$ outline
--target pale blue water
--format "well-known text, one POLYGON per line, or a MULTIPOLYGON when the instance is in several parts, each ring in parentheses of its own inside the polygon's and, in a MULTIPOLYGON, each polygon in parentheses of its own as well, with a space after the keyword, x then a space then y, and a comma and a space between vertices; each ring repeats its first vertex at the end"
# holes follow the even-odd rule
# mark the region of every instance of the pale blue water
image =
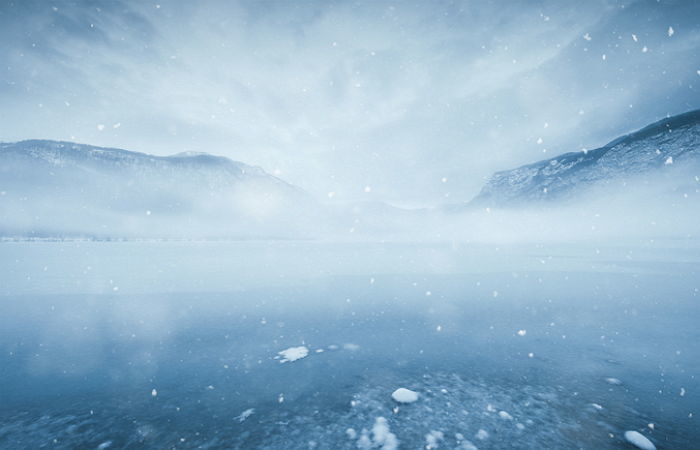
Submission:
POLYGON ((700 441, 700 356, 699 253, 694 243, 544 246, 508 246, 288 243, 0 243, 0 447, 9 449, 62 448, 358 448, 346 429, 370 430, 378 417, 385 417, 401 448, 425 448, 425 434, 439 430, 444 436, 439 448, 456 448, 467 440, 479 448, 632 448, 621 438, 624 430, 639 430, 660 448, 697 448, 700 441), (302 344, 311 351, 308 357, 282 365, 276 357, 279 351, 302 344), (400 386, 420 392, 419 402, 398 407, 389 395, 400 386), (489 434, 485 440, 474 437, 481 428, 489 434), (242 422, 239 414, 252 408, 254 412, 242 422), (621 385, 608 384, 605 378, 618 378, 621 385))

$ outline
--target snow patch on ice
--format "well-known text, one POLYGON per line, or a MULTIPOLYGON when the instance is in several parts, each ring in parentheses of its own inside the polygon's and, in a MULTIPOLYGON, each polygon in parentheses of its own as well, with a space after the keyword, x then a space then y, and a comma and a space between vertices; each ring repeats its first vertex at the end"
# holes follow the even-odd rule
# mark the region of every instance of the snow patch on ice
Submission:
POLYGON ((465 439, 465 437, 460 433, 456 433, 455 436, 458 445, 457 449, 466 450, 478 450, 478 448, 470 441, 465 439))
POLYGON ((424 447, 428 450, 437 449, 439 446, 439 442, 444 439, 444 433, 440 431, 431 430, 425 437, 426 441, 426 446, 424 447))
POLYGON ((253 414, 254 414, 255 410, 256 409, 251 408, 244 411, 233 419, 240 421, 238 422, 243 422, 253 414))
POLYGON ((489 433, 486 431, 482 429, 479 429, 477 433, 475 434, 475 438, 479 439, 480 440, 485 440, 489 438, 489 433))
POLYGON ((299 346, 297 347, 291 347, 285 350, 278 352, 281 358, 279 363, 293 362, 308 356, 309 352, 308 348, 304 346, 299 346))
POLYGON ((626 431, 624 434, 625 439, 631 444, 642 450, 656 450, 655 446, 650 440, 640 433, 636 431, 626 431))
POLYGON ((513 418, 508 412, 504 411, 501 411, 497 414, 499 414, 499 417, 505 420, 513 420, 513 418))
POLYGON ((394 400, 400 403, 412 403, 417 401, 419 397, 418 393, 405 388, 398 388, 391 395, 394 400))
POLYGON ((368 450, 374 448, 380 448, 383 450, 397 450, 399 442, 395 435, 390 430, 387 420, 383 417, 377 417, 372 428, 372 435, 371 439, 367 430, 363 429, 360 439, 358 440, 357 447, 364 450, 368 450))

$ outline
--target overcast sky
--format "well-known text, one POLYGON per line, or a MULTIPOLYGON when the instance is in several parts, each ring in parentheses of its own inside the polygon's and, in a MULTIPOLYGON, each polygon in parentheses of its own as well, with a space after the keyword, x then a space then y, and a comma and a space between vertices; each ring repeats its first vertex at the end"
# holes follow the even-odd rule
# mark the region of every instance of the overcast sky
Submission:
POLYGON ((256 165, 323 198, 334 191, 333 200, 383 200, 406 207, 469 200, 493 171, 510 168, 564 152, 594 147, 658 119, 700 107, 700 1, 476 1, 207 1, 118 1, 0 0, 0 142, 36 138, 66 140, 164 155, 187 151, 205 151, 256 165))

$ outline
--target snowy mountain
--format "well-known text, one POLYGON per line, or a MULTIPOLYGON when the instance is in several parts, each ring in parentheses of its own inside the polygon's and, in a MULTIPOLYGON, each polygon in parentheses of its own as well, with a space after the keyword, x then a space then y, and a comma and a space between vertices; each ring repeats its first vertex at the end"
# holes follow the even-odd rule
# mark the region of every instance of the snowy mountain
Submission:
POLYGON ((163 157, 117 149, 97 147, 67 142, 31 140, 14 143, 0 143, 0 235, 9 236, 166 237, 223 237, 296 236, 305 226, 305 215, 313 213, 317 205, 307 193, 257 168, 222 157, 199 153, 184 153, 163 157))
POLYGON ((617 188, 624 185, 627 181, 678 170, 679 166, 686 168, 700 164, 700 109, 661 120, 633 133, 621 137, 600 148, 584 152, 573 152, 510 170, 495 173, 474 200, 469 204, 481 206, 514 206, 529 203, 557 200, 585 194, 592 188, 617 188))

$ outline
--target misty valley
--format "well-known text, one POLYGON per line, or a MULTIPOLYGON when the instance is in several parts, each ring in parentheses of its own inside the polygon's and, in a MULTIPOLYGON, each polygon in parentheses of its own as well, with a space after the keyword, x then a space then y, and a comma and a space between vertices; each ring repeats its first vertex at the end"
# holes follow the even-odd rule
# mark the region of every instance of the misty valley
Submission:
POLYGON ((700 439, 693 415, 699 405, 699 252, 698 111, 663 120, 593 151, 573 153, 494 175, 472 202, 409 210, 375 202, 325 203, 258 168, 203 153, 161 157, 63 142, 31 141, 0 145, 3 181, 2 295, 0 445, 9 448, 383 448, 623 448, 692 448, 700 439))
POLYGON ((494 175, 474 201, 435 208, 403 209, 380 203, 325 203, 260 169, 204 153, 163 157, 61 142, 31 141, 1 145, 3 196, 1 367, 0 445, 9 448, 361 448, 621 448, 692 448, 700 439, 693 415, 698 408, 700 248, 696 233, 699 213, 697 132, 700 116, 697 111, 661 121, 590 152, 573 153, 494 175))

